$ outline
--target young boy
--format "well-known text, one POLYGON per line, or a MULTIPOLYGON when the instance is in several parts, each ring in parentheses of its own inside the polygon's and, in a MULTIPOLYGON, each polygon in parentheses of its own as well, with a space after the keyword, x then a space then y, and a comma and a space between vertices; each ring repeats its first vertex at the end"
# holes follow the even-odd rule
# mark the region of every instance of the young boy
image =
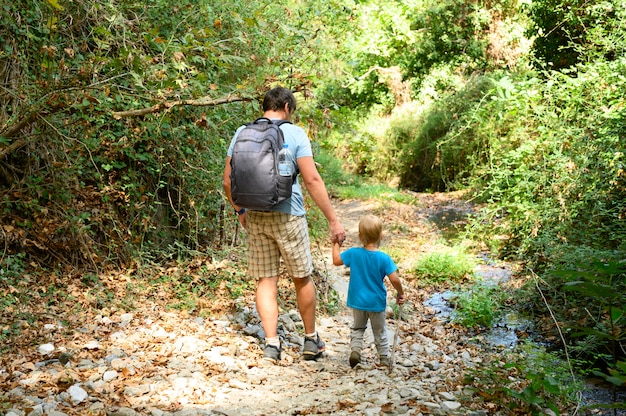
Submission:
POLYGON ((361 351, 363 347, 363 340, 368 321, 370 321, 380 362, 384 366, 389 366, 389 345, 386 324, 386 288, 384 282, 386 275, 397 292, 397 304, 403 304, 405 300, 402 284, 397 272, 397 267, 389 255, 379 250, 378 247, 382 239, 382 221, 377 217, 370 214, 361 218, 359 225, 359 239, 364 247, 353 247, 340 254, 340 246, 338 242, 334 242, 332 253, 333 264, 337 266, 344 265, 350 268, 350 278, 347 299, 347 306, 353 309, 354 322, 351 328, 351 351, 349 362, 352 368, 361 362, 361 351))

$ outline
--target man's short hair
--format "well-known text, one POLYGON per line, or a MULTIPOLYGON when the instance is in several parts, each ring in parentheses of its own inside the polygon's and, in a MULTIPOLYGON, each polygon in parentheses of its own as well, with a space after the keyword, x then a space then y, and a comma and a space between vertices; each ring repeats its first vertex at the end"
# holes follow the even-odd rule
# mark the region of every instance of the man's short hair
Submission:
POLYGON ((264 98, 263 103, 263 111, 282 111, 287 103, 289 110, 293 113, 296 109, 296 102, 295 98, 293 94, 289 89, 282 87, 275 87, 267 92, 264 98))

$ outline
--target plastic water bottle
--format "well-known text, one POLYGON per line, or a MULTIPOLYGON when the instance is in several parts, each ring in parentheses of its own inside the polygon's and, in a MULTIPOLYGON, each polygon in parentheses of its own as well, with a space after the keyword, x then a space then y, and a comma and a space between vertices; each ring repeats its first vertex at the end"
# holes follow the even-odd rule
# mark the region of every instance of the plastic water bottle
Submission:
POLYGON ((284 143, 282 148, 279 152, 278 165, 279 174, 282 176, 292 176, 294 169, 290 151, 289 151, 287 143, 284 143))

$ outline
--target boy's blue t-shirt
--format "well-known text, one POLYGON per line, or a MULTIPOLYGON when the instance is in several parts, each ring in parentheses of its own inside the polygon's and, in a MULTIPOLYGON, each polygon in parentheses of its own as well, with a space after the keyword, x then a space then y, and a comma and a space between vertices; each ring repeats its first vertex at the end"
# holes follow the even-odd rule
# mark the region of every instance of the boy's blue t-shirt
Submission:
POLYGON ((341 253, 340 256, 345 266, 350 267, 350 278, 347 299, 347 306, 356 309, 372 312, 381 312, 385 310, 386 306, 386 296, 387 292, 384 282, 384 278, 397 270, 397 267, 389 255, 379 250, 371 251, 361 247, 356 248, 351 248, 341 253))
MULTIPOLYGON (((284 123, 279 127, 282 129, 285 143, 287 143, 290 151, 293 157, 294 167, 297 171, 297 158, 304 157, 313 156, 312 147, 309 139, 306 133, 301 127, 288 123, 284 123)), ((271 210, 285 213, 297 216, 304 216, 306 213, 304 206, 304 200, 301 187, 297 178, 292 187, 292 196, 275 207, 271 210)), ((234 134, 227 152, 228 157, 232 157, 233 147, 236 139, 239 133, 245 126, 241 126, 234 134)))

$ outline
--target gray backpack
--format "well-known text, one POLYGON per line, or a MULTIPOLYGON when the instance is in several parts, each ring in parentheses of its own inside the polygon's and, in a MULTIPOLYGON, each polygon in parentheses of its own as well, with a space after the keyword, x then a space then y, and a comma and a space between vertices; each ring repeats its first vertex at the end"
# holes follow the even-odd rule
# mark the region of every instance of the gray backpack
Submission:
POLYGON ((286 199, 290 198, 292 193, 292 186, 298 174, 297 165, 295 172, 292 176, 280 176, 278 170, 278 154, 283 145, 284 140, 283 133, 279 126, 289 122, 285 120, 273 121, 263 117, 247 124, 245 128, 241 130, 237 137, 234 145, 230 164, 231 195, 235 205, 252 210, 267 210, 274 207, 286 199))

